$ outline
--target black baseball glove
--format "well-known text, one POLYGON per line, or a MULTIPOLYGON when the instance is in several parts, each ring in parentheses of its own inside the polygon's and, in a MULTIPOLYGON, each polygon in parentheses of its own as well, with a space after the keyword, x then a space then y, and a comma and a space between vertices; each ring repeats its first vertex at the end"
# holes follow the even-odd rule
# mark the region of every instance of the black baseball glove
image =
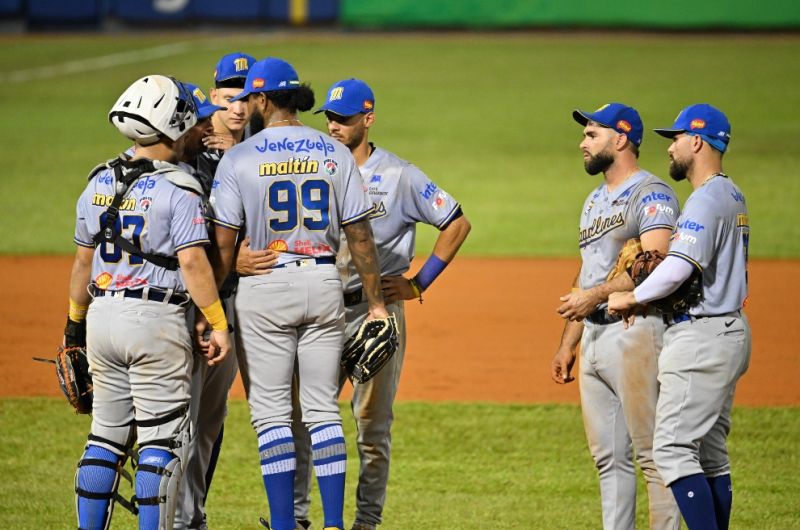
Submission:
MULTIPOLYGON (((700 274, 695 270, 691 276, 674 291, 666 297, 648 302, 648 306, 655 308, 663 312, 687 311, 692 306, 696 305, 700 301, 702 294, 700 283, 701 279, 700 274)), ((646 251, 637 255, 635 260, 627 270, 634 283, 638 287, 653 272, 656 267, 662 263, 666 256, 658 251, 646 251)))
POLYGON ((368 381, 377 374, 380 370, 391 358, 397 350, 398 340, 397 324, 394 315, 387 318, 365 321, 354 336, 350 337, 345 343, 340 364, 355 382, 364 383, 368 381))

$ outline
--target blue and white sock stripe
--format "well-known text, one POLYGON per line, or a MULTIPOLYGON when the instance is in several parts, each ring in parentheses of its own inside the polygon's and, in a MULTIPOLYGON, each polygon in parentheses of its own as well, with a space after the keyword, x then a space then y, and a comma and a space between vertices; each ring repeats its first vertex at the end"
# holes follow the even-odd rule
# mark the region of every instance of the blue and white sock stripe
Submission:
POLYGON ((335 475, 340 474, 344 474, 346 471, 346 460, 342 460, 330 463, 322 465, 317 465, 316 462, 314 466, 316 477, 323 477, 335 475))
POLYGON ((317 476, 322 477, 345 473, 346 469, 346 452, 345 441, 341 425, 335 424, 324 426, 311 432, 314 468, 317 476))
POLYGON ((259 436, 259 448, 261 461, 262 475, 268 475, 293 471, 296 469, 296 459, 295 448, 290 428, 286 427, 276 427, 263 432, 259 436))
POLYGON ((338 438, 341 439, 341 443, 344 443, 344 436, 342 428, 340 424, 328 424, 323 426, 315 428, 310 431, 312 443, 313 447, 329 440, 338 438))

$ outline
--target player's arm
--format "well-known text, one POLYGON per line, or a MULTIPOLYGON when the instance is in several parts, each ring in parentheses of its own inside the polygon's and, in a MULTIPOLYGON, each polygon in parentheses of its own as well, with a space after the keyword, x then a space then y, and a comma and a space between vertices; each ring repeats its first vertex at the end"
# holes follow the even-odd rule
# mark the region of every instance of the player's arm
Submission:
POLYGON ((92 264, 94 253, 94 248, 82 246, 78 246, 71 274, 69 291, 70 305, 68 319, 62 344, 64 348, 77 346, 81 347, 85 346, 85 321, 88 308, 91 302, 91 297, 86 289, 91 281, 92 264))
POLYGON ((215 225, 214 236, 214 244, 209 252, 209 259, 213 272, 214 282, 218 290, 233 266, 236 252, 236 242, 238 231, 219 225, 215 225))
MULTIPOLYGON (((587 290, 576 290, 560 299, 565 303, 557 310, 563 318, 575 321, 579 321, 586 317, 596 310, 597 306, 608 301, 610 293, 631 291, 636 287, 626 271, 611 280, 587 290)), ((663 254, 667 254, 672 229, 654 229, 641 234, 640 238, 643 250, 648 251, 657 250, 663 254)))
MULTIPOLYGON (((551 364, 551 378, 558 384, 566 384, 575 380, 571 373, 577 354, 577 347, 581 339, 584 328, 583 321, 568 320, 565 325, 559 348, 551 364)), ((579 291, 580 282, 580 270, 573 283, 573 292, 579 291)))
POLYGON ((409 300, 417 298, 425 291, 453 260, 471 230, 471 225, 467 218, 462 214, 447 225, 440 233, 435 244, 432 254, 420 271, 413 279, 408 279, 402 276, 386 277, 382 279, 383 293, 386 299, 386 303, 390 303, 396 300, 409 300))
POLYGON ((177 254, 183 276, 185 280, 189 293, 200 311, 212 326, 210 345, 214 346, 208 356, 213 356, 216 348, 220 353, 207 362, 211 366, 221 363, 231 348, 228 325, 218 294, 218 288, 214 280, 214 274, 205 250, 202 246, 194 246, 180 250, 177 254))
POLYGON ((249 235, 237 244, 235 255, 235 272, 242 275, 262 275, 272 273, 271 267, 275 266, 278 262, 278 253, 270 249, 257 251, 251 250, 249 244, 250 240, 249 235))
POLYGON ((364 291, 368 300, 371 318, 385 318, 389 316, 385 308, 385 304, 381 289, 380 266, 378 255, 369 219, 366 219, 348 224, 343 227, 346 237, 349 250, 355 266, 363 285, 364 291))

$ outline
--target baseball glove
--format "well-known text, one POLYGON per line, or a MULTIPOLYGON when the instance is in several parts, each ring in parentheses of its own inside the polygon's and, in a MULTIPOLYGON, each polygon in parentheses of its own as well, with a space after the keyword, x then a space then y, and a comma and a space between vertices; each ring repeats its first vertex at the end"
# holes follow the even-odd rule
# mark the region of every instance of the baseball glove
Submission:
MULTIPOLYGON (((702 294, 700 283, 700 276, 696 271, 674 291, 662 299, 650 301, 647 305, 664 312, 686 311, 692 306, 698 303, 702 294)), ((628 273, 637 287, 653 272, 655 268, 663 262, 666 256, 658 251, 646 251, 639 254, 628 269, 628 273)))
POLYGON ((635 259, 643 252, 643 249, 639 238, 632 238, 625 243, 619 253, 616 264, 607 277, 607 281, 610 281, 626 271, 630 272, 630 268, 635 259))
POLYGON ((93 386, 85 348, 79 347, 72 347, 65 350, 60 345, 55 360, 36 358, 34 360, 56 364, 56 372, 61 389, 68 401, 74 408, 76 414, 91 414, 93 401, 93 386))
POLYGON ((380 370, 391 358, 397 350, 398 333, 396 320, 394 316, 387 317, 389 318, 366 321, 362 324, 357 333, 346 341, 340 363, 354 381, 360 383, 365 383, 377 374, 380 370))

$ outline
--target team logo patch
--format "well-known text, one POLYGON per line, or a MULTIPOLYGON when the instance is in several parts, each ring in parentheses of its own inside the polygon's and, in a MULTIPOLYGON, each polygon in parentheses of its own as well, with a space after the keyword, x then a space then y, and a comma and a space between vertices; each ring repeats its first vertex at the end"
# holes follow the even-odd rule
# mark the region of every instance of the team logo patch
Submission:
POLYGON ((701 129, 706 127, 706 123, 704 120, 700 119, 695 119, 691 121, 690 126, 691 130, 697 129, 701 129))
POLYGON ((152 202, 153 198, 148 196, 145 196, 140 199, 140 210, 144 213, 148 212, 151 207, 152 202))
POLYGON ((288 250, 288 244, 283 240, 278 239, 274 241, 269 244, 268 249, 277 252, 284 252, 288 250))
POLYGON ((632 131, 632 126, 627 121, 623 120, 619 120, 617 123, 616 128, 624 131, 628 133, 632 131))
POLYGON ((257 78, 253 80, 252 84, 252 88, 254 89, 261 88, 265 86, 265 80, 261 78, 257 78))
POLYGON ((382 175, 375 175, 371 178, 370 183, 380 183, 382 178, 382 175))
POLYGON ((448 197, 446 193, 444 191, 440 191, 436 197, 432 205, 435 211, 436 210, 437 210, 444 206, 446 202, 447 197, 448 197))
POLYGON ((668 215, 672 215, 673 211, 670 207, 660 204, 654 204, 646 208, 646 214, 651 217, 654 216, 660 212, 664 213, 668 215))
POLYGON ((369 217, 372 220, 384 217, 387 215, 387 211, 384 202, 381 201, 379 205, 373 204, 374 208, 373 213, 371 213, 369 217))
POLYGON ((285 87, 286 85, 286 81, 281 81, 278 86, 281 87, 285 87))
POLYGON ((98 288, 102 290, 106 290, 113 281, 114 279, 112 275, 107 272, 104 272, 96 278, 94 283, 96 284, 98 288))
POLYGON ((206 99, 205 95, 199 87, 193 91, 193 96, 201 103, 205 103, 206 99))
POLYGON ((363 104, 363 107, 365 111, 369 111, 373 109, 374 105, 374 103, 373 102, 369 100, 365 100, 363 104))
POLYGON ((326 158, 323 163, 325 171, 328 175, 333 176, 338 173, 338 163, 334 160, 330 158, 326 158))
POLYGON ((343 94, 343 87, 337 87, 333 89, 332 89, 330 94, 329 101, 339 100, 342 98, 343 94))
POLYGON ((237 58, 234 62, 237 73, 239 71, 246 70, 248 67, 248 63, 246 58, 237 58))

